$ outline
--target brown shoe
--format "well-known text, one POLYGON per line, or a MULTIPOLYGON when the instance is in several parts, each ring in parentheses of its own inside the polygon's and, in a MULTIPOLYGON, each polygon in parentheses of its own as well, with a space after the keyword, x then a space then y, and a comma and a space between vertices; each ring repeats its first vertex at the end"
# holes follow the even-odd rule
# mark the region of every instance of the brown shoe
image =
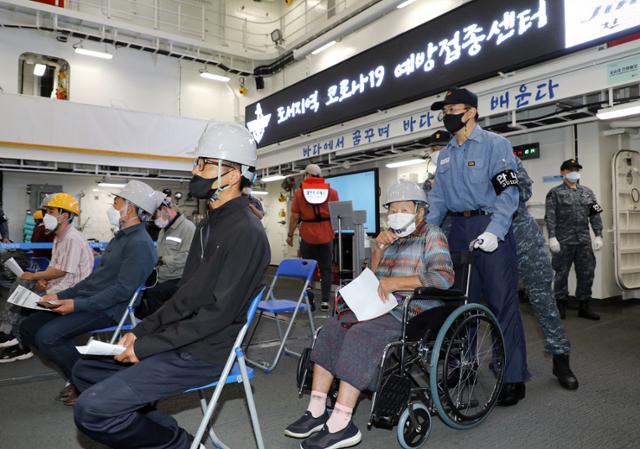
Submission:
POLYGON ((68 384, 61 390, 55 398, 55 400, 57 400, 61 401, 72 392, 75 390, 75 386, 71 385, 73 384, 68 384))
POLYGON ((63 404, 67 406, 73 406, 76 402, 79 396, 80 396, 80 392, 72 385, 68 386, 71 387, 68 391, 68 392, 62 399, 63 404))

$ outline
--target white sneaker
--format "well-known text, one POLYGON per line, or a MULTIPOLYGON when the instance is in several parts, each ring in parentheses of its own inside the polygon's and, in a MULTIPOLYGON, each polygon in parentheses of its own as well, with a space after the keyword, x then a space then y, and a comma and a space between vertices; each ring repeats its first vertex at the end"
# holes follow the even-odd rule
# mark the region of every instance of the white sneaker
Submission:
POLYGON ((0 332, 0 348, 6 348, 14 346, 19 344, 18 340, 16 338, 9 334, 3 333, 5 332, 0 332))

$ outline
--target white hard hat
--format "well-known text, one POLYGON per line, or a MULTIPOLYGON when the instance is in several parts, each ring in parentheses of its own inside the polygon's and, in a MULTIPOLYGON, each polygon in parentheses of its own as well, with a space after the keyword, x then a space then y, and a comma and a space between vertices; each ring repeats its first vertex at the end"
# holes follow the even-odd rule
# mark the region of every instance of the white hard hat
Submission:
POLYGON ((316 164, 308 164, 305 169, 305 173, 306 173, 312 176, 317 176, 315 177, 321 176, 321 168, 316 164))
MULTIPOLYGON (((195 157, 204 157, 213 158, 236 163, 248 167, 254 168, 256 165, 257 154, 255 140, 247 129, 240 124, 224 122, 209 122, 200 138, 194 153, 195 157)), ((248 173, 243 169, 243 176, 248 177, 248 173)))
POLYGON ((165 195, 160 192, 157 192, 147 184, 143 182, 135 180, 131 180, 124 186, 120 192, 113 192, 113 195, 118 196, 129 201, 149 214, 153 214, 159 206, 164 198, 165 195), (163 195, 161 199, 159 194, 163 195))
POLYGON ((417 183, 405 180, 399 180, 388 189, 386 199, 383 205, 388 208, 390 204, 394 202, 405 201, 421 202, 426 204, 428 202, 426 194, 423 189, 419 187, 417 183))

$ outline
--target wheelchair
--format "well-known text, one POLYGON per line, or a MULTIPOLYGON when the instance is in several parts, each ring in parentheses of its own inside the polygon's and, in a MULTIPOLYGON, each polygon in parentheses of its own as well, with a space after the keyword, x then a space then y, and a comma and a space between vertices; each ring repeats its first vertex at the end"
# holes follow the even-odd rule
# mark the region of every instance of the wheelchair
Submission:
MULTIPOLYGON (((402 448, 411 449, 423 447, 430 433, 432 416, 437 415, 447 425, 456 429, 468 429, 478 425, 487 417, 495 406, 502 387, 505 367, 505 352, 502 332, 495 316, 486 306, 468 302, 472 255, 471 250, 451 253, 455 271, 454 285, 450 289, 418 288, 404 301, 402 310, 403 320, 402 339, 386 344, 374 383, 365 394, 371 394, 372 400, 368 424, 369 429, 373 426, 391 429, 396 426, 397 439, 402 448), (410 304, 419 299, 440 300, 441 305, 419 313, 410 304)), ((299 396, 311 390, 313 364, 310 360, 310 354, 321 329, 317 329, 311 346, 303 351, 296 370, 299 396)), ((328 399, 332 406, 337 396, 338 381, 335 380, 328 399)))

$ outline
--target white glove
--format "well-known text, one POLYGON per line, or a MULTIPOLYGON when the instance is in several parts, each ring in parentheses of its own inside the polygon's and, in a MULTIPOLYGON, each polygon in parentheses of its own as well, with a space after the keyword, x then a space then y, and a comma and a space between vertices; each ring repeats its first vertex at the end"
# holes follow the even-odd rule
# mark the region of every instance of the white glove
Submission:
POLYGON ((594 251, 599 251, 603 246, 603 240, 601 236, 596 236, 593 242, 593 247, 594 251))
POLYGON ((497 236, 489 232, 485 232, 478 236, 474 245, 474 248, 490 253, 494 251, 498 248, 498 240, 497 236))
POLYGON ((551 252, 554 253, 559 253, 561 249, 560 247, 560 243, 558 242, 557 238, 554 237, 549 239, 549 247, 551 252))

